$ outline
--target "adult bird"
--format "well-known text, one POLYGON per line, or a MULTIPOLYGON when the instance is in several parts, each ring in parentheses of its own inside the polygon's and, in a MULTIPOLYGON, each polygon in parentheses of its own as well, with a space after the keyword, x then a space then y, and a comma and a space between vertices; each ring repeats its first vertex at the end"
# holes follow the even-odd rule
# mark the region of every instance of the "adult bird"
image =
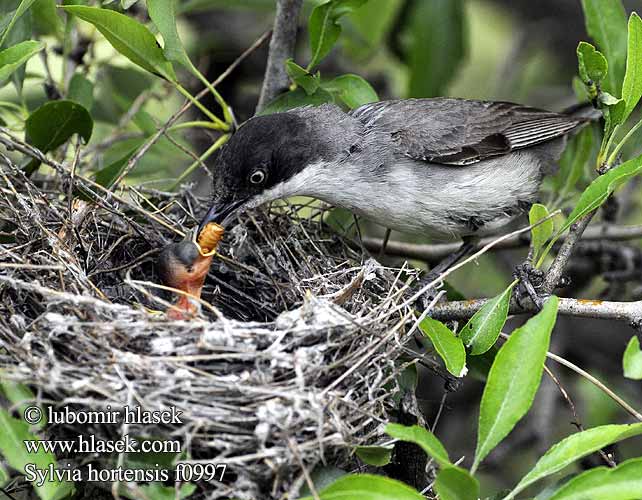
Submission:
POLYGON ((332 104, 298 108, 286 112, 254 117, 243 124, 221 151, 214 165, 214 196, 212 205, 202 221, 201 227, 212 221, 225 225, 237 212, 278 199, 299 195, 315 197, 400 232, 425 234, 441 239, 456 239, 493 233, 526 211, 537 198, 543 175, 552 171, 564 148, 567 137, 590 119, 575 114, 557 113, 511 103, 448 98, 392 100, 367 104, 347 113, 332 104))

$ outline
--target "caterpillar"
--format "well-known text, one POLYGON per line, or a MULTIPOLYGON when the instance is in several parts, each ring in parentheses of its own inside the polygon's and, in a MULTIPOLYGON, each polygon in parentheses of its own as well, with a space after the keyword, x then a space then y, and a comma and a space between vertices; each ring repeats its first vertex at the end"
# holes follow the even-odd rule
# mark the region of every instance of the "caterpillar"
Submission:
POLYGON ((196 241, 200 254, 205 257, 210 256, 216 253, 216 249, 224 233, 224 228, 216 223, 208 223, 198 236, 196 241))

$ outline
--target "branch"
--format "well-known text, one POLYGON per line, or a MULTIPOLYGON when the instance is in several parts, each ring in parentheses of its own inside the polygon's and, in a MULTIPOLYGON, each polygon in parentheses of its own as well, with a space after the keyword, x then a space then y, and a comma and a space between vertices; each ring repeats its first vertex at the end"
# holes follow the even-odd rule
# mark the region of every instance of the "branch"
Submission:
MULTIPOLYGON (((622 320, 627 321, 634 326, 642 324, 642 301, 630 302, 620 302, 566 298, 560 298, 558 310, 560 314, 579 317, 602 319, 622 320)), ((435 305, 430 313, 431 317, 441 320, 468 319, 484 305, 489 299, 472 299, 474 300, 454 301, 435 305)), ((538 308, 529 301, 520 305, 512 300, 509 313, 516 314, 539 312, 538 308)))
POLYGON ((287 89, 289 80, 285 67, 286 60, 293 57, 295 48, 299 14, 303 0, 277 0, 277 4, 273 31, 269 47, 269 52, 265 74, 256 113, 260 112, 265 106, 279 94, 287 89))
MULTIPOLYGON (((158 131, 149 138, 136 152, 129 160, 126 166, 114 182, 111 189, 116 190, 121 181, 127 176, 137 163, 147 152, 168 130, 195 102, 186 99, 180 109, 173 114, 158 131)), ((230 65, 215 81, 211 83, 211 88, 216 88, 239 64, 265 41, 269 32, 267 32, 262 35, 246 50, 234 61, 230 65)), ((206 85, 194 98, 198 101, 211 91, 206 85)))
MULTIPOLYGON (((462 243, 420 244, 408 243, 396 241, 389 241, 386 246, 385 255, 420 260, 428 262, 438 262, 458 249, 462 243)), ((621 226, 605 225, 596 225, 588 228, 582 237, 583 241, 607 240, 612 241, 624 241, 642 238, 642 225, 621 226)), ((495 246, 494 250, 514 249, 528 246, 530 238, 526 235, 516 235, 503 241, 495 246)), ((375 254, 380 251, 383 243, 383 239, 364 236, 362 240, 366 249, 375 254)), ((480 246, 484 246, 496 238, 488 237, 480 241, 480 246)), ((559 241, 563 242, 567 240, 567 235, 563 235, 559 241)))
POLYGON ((553 262, 550 266, 546 274, 542 288, 543 294, 552 294, 559 282, 576 245, 582 236, 596 212, 595 210, 585 215, 580 219, 571 225, 567 236, 560 248, 553 262))

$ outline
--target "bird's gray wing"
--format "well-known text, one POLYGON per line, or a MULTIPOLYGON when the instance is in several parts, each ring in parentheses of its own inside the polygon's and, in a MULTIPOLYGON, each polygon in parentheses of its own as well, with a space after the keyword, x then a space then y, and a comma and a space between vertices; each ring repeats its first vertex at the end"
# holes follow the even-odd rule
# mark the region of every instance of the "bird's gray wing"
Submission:
POLYGON ((401 153, 414 159, 450 165, 467 165, 494 156, 504 155, 514 150, 526 148, 563 136, 588 120, 509 103, 446 98, 412 99, 379 102, 365 105, 351 112, 352 116, 362 122, 366 128, 389 134, 401 153))

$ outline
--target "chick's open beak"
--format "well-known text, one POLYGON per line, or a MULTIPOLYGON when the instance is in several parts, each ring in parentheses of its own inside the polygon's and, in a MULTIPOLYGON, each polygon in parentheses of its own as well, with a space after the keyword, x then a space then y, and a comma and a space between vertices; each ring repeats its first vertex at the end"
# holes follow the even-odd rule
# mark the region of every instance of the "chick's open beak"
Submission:
POLYGON ((246 199, 232 200, 227 200, 223 199, 215 203, 209 210, 205 216, 201 221, 199 225, 197 235, 200 234, 207 224, 213 222, 218 224, 224 226, 236 212, 240 210, 247 200, 246 199))
POLYGON ((184 319, 195 314, 199 308, 199 303, 189 296, 200 298, 203 286, 211 261, 212 257, 202 257, 194 243, 188 240, 183 241, 169 245, 164 249, 159 258, 159 272, 161 279, 165 285, 181 290, 189 295, 180 295, 178 301, 168 312, 169 319, 184 319))

